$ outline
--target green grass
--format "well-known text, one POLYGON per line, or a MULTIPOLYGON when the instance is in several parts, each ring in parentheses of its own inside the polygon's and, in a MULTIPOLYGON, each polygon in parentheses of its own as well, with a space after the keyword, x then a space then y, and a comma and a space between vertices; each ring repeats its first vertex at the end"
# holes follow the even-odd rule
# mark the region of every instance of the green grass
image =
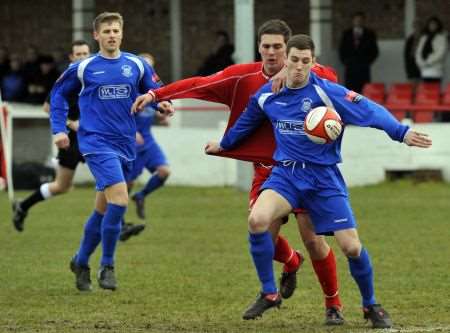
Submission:
MULTIPOLYGON (((327 328, 323 326, 323 298, 309 263, 305 264, 299 274, 299 288, 291 299, 284 302, 281 309, 267 312, 261 320, 247 322, 240 319, 242 312, 257 294, 258 285, 247 247, 247 194, 231 188, 213 188, 165 187, 146 201, 150 227, 140 235, 118 246, 116 271, 120 288, 115 292, 100 291, 95 282, 93 293, 83 294, 75 291, 73 277, 68 268, 69 260, 77 248, 85 219, 93 207, 93 189, 80 187, 71 193, 36 206, 30 211, 23 234, 12 230, 10 207, 6 194, 0 192, 0 332, 262 332, 370 332, 362 319, 357 289, 348 272, 346 261, 336 247, 334 240, 329 239, 337 254, 341 292, 347 324, 343 327, 327 328)), ((450 186, 438 183, 415 184, 406 181, 351 189, 351 200, 359 225, 360 235, 374 262, 377 298, 391 313, 397 329, 406 332, 450 332, 450 186)), ((283 230, 294 246, 304 251, 297 235, 294 223, 289 223, 283 230)), ((91 263, 94 278, 99 259, 98 250, 91 263)), ((137 222, 132 206, 127 220, 137 222)), ((277 277, 281 267, 276 265, 277 277)))

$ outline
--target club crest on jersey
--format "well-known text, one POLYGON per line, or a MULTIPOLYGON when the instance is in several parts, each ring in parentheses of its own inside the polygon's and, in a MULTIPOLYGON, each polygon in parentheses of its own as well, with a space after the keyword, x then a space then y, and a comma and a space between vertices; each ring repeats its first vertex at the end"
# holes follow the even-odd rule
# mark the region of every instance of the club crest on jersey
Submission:
POLYGON ((312 103, 313 103, 311 99, 309 98, 304 98, 302 101, 302 103, 301 110, 306 113, 310 111, 312 107, 312 103))
POLYGON ((356 104, 360 102, 362 100, 363 96, 353 91, 348 91, 347 96, 346 94, 345 99, 351 102, 356 104))
POLYGON ((128 65, 124 65, 121 67, 122 71, 122 75, 126 77, 131 77, 133 75, 132 71, 132 67, 128 65))

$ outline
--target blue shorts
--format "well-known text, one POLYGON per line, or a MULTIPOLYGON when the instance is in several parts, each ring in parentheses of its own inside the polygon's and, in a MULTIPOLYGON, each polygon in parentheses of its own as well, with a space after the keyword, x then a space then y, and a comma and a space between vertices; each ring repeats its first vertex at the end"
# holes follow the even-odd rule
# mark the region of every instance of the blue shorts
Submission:
POLYGON ((333 234, 334 231, 346 229, 355 228, 356 224, 354 216, 349 202, 347 189, 343 178, 337 166, 324 166, 313 164, 297 162, 288 166, 281 165, 274 167, 269 179, 263 184, 262 189, 271 189, 278 193, 286 199, 294 209, 306 209, 309 213, 315 229, 316 234, 333 234))
POLYGON ((133 169, 130 176, 130 180, 134 180, 139 177, 145 167, 151 174, 160 166, 164 165, 168 165, 166 157, 159 145, 155 142, 148 147, 142 150, 137 152, 136 160, 135 160, 133 169))
POLYGON ((118 155, 111 153, 104 154, 86 154, 84 157, 89 168, 96 181, 96 190, 102 192, 105 188, 118 183, 130 181, 130 175, 133 165, 133 161, 129 161, 118 155))

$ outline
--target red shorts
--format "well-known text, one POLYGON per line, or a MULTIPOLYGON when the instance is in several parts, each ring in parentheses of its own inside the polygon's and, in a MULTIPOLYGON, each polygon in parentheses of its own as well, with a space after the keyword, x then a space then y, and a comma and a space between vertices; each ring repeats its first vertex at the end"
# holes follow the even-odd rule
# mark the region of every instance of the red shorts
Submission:
MULTIPOLYGON (((254 177, 253 177, 251 189, 249 193, 249 209, 251 209, 256 201, 260 193, 260 189, 261 187, 270 175, 272 171, 273 165, 265 165, 261 163, 254 163, 254 177)), ((306 213, 306 209, 294 209, 293 214, 306 213)))

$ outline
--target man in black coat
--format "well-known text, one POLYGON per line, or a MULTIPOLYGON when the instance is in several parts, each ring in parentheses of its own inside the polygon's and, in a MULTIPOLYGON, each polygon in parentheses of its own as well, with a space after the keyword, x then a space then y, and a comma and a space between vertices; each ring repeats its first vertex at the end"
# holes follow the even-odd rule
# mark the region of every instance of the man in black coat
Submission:
POLYGON ((353 15, 352 21, 353 27, 343 32, 339 48, 339 55, 341 60, 345 67, 345 83, 346 87, 358 93, 362 91, 364 84, 371 81, 370 65, 376 60, 379 52, 375 32, 369 29, 364 26, 365 14, 361 12, 358 12, 353 15))

